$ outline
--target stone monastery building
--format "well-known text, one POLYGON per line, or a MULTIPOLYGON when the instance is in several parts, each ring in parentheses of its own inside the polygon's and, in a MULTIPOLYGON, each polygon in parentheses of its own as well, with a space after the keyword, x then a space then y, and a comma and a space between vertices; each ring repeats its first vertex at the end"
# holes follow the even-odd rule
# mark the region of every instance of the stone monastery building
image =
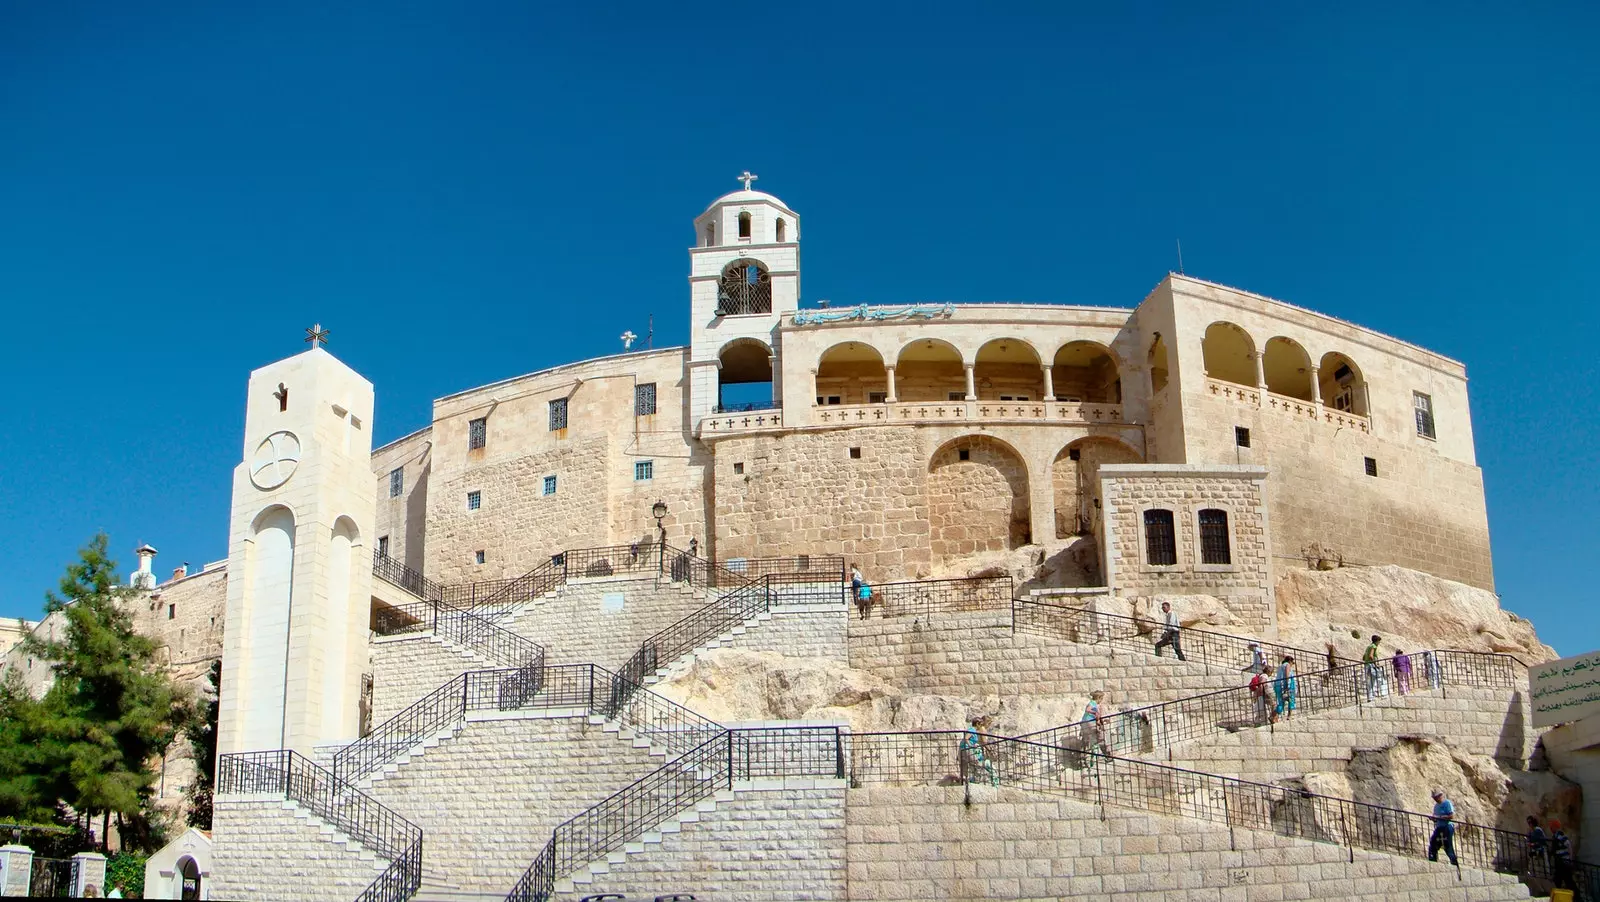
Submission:
POLYGON ((1578 786, 1533 763, 1541 732, 1530 725, 1525 655, 1554 656, 1495 603, 1485 505, 1462 364, 1338 319, 1225 286, 1170 274, 1131 307, 1009 304, 801 305, 801 216, 749 178, 695 218, 689 260, 690 345, 570 363, 438 399, 429 427, 372 451, 373 386, 318 345, 251 374, 226 563, 156 586, 142 547, 137 613, 192 677, 222 658, 214 845, 200 881, 211 898, 286 900, 857 900, 1121 898, 1203 900, 1521 898, 1561 877, 1524 847, 1520 817, 1531 812, 1588 827, 1578 786), (1471 652, 1391 623, 1356 622, 1317 601, 1319 622, 1279 628, 1308 592, 1388 581, 1382 609, 1463 618, 1434 599, 1474 598, 1483 607, 1471 652), (1421 772, 1458 799, 1460 871, 1423 858, 1431 826, 1421 772), (1355 662, 1351 625, 1405 635, 1412 676, 1355 662), (1155 655, 1162 599, 1180 599, 1183 656, 1155 655), (1243 684, 1254 648, 1272 665, 1298 659, 1259 697, 1243 684), (850 564, 873 586, 870 607, 851 610, 850 564), (1054 575, 1047 581, 1006 569, 1018 548, 1054 575))

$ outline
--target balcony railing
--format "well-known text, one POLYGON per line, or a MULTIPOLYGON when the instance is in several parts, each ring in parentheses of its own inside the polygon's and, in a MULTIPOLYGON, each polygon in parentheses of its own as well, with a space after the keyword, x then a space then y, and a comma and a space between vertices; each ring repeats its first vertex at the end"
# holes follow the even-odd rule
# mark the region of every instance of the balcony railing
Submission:
POLYGON ((892 403, 841 405, 817 405, 813 407, 812 422, 818 425, 880 425, 943 421, 980 421, 988 422, 1121 424, 1125 422, 1123 406, 1118 403, 1066 401, 1006 401, 986 400, 908 401, 903 400, 892 403))
POLYGON ((722 434, 748 432, 771 431, 783 428, 783 418, 781 410, 774 406, 770 408, 757 410, 717 412, 702 419, 699 428, 701 434, 722 434))
POLYGON ((1270 410, 1280 415, 1316 422, 1320 422, 1369 434, 1371 427, 1370 417, 1339 410, 1327 405, 1208 377, 1205 381, 1206 390, 1209 395, 1229 400, 1242 405, 1270 410))

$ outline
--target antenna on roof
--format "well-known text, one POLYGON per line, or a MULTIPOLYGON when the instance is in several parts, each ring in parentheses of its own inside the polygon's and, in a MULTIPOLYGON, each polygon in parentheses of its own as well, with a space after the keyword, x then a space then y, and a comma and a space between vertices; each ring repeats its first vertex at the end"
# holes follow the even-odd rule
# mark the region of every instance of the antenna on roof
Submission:
POLYGON ((1176 240, 1177 248, 1178 270, 1179 275, 1184 274, 1184 269, 1181 248, 1181 238, 1176 240))
POLYGON ((648 319, 647 338, 646 336, 647 350, 653 349, 653 314, 650 314, 648 319))

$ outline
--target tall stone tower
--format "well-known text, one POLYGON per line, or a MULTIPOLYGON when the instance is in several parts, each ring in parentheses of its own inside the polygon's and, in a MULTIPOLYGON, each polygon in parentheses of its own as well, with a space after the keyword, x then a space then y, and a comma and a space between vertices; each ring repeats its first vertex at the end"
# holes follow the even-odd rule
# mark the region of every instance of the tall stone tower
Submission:
POLYGON ((234 470, 218 745, 221 752, 291 748, 309 755, 314 745, 357 738, 370 604, 375 497, 370 461, 373 388, 367 380, 313 343, 313 349, 254 371, 249 379, 243 462, 234 470))
POLYGON ((691 249, 690 413, 693 424, 714 411, 722 399, 723 386, 746 385, 759 392, 759 383, 771 383, 770 399, 781 399, 776 330, 783 317, 796 311, 799 297, 799 217, 777 197, 749 188, 756 175, 740 176, 746 187, 718 198, 695 221, 697 246, 691 249))

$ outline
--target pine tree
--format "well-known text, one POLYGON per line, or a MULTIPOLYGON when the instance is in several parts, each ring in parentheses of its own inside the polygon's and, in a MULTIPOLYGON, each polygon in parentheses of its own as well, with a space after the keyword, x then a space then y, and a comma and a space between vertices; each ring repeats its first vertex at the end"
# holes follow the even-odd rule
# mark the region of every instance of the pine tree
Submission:
POLYGON ((145 808, 156 778, 151 760, 166 751, 181 727, 193 717, 186 692, 172 683, 157 657, 155 642, 134 632, 131 617, 116 603, 125 590, 117 589, 114 563, 107 555, 107 536, 99 534, 85 547, 60 582, 60 594, 47 593, 47 610, 63 612, 66 622, 65 638, 51 642, 29 637, 30 651, 55 664, 56 681, 41 702, 37 737, 47 773, 59 775, 52 787, 62 801, 79 813, 101 816, 103 842, 112 815, 138 835, 147 833, 145 808))
POLYGON ((208 690, 197 702, 194 719, 184 730, 196 767, 196 779, 186 792, 189 805, 188 825, 209 831, 212 826, 212 803, 214 790, 221 665, 218 659, 210 668, 208 690))

